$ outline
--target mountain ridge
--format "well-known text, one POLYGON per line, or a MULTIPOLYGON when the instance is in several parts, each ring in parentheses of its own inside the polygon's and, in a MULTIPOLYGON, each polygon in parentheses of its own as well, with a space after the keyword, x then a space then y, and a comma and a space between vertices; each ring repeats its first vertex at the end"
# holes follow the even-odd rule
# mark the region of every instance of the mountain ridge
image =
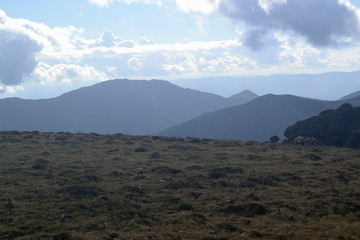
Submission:
POLYGON ((195 79, 179 79, 172 82, 182 87, 186 87, 216 94, 223 96, 230 96, 236 93, 236 89, 248 89, 255 92, 260 95, 265 95, 271 93, 279 95, 284 94, 289 94, 297 96, 301 96, 325 100, 337 100, 341 97, 346 95, 354 91, 354 89, 360 89, 360 71, 355 71, 351 72, 328 72, 317 74, 273 74, 265 76, 249 76, 233 77, 227 76, 211 77, 207 77, 195 79))
MULTIPOLYGON (((316 115, 320 112, 327 109, 334 108, 342 104, 344 102, 332 101, 326 101, 306 98, 289 95, 281 95, 267 94, 245 104, 215 111, 210 113, 206 113, 193 119, 172 127, 160 133, 158 135, 180 137, 195 137, 206 138, 227 139, 264 141, 268 141, 270 137, 276 135, 284 139, 283 133, 287 127, 299 121, 316 115)), ((360 99, 356 98, 349 102, 356 102, 360 99)))
POLYGON ((154 133, 181 122, 185 121, 203 113, 216 110, 236 104, 233 100, 212 94, 189 89, 185 89, 166 81, 158 80, 138 80, 116 79, 98 83, 94 85, 77 89, 53 98, 32 100, 15 98, 0 99, 0 130, 23 130, 84 132, 111 133, 123 133, 143 135, 154 133))

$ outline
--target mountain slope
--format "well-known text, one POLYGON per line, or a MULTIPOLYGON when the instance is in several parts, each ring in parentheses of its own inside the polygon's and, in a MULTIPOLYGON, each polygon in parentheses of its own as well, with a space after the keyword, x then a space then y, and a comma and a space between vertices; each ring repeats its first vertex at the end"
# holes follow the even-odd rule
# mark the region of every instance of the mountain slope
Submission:
POLYGON ((316 115, 323 110, 339 106, 343 102, 337 102, 323 101, 298 97, 290 95, 274 95, 270 94, 258 98, 244 105, 232 107, 201 115, 201 116, 170 128, 160 133, 160 135, 169 136, 185 137, 187 136, 207 138, 232 139, 246 140, 265 141, 269 140, 272 135, 277 135, 281 138, 284 138, 283 134, 285 129, 296 122, 307 118, 316 115))
POLYGON ((355 91, 357 92, 353 92, 339 99, 341 101, 343 101, 355 98, 360 96, 360 91, 355 91))
POLYGON ((360 107, 353 107, 349 104, 344 104, 335 110, 327 110, 322 112, 317 116, 300 121, 286 129, 284 134, 290 141, 294 140, 297 136, 312 137, 316 138, 317 140, 326 145, 342 147, 352 147, 356 148, 360 147, 360 107))
POLYGON ((179 87, 166 81, 154 80, 150 81, 130 80, 113 80, 100 83, 69 92, 55 98, 38 100, 25 100, 16 98, 0 99, 0 130, 55 131, 114 133, 119 132, 133 134, 149 134, 157 132, 201 114, 234 105, 243 102, 224 98, 216 95, 179 87))

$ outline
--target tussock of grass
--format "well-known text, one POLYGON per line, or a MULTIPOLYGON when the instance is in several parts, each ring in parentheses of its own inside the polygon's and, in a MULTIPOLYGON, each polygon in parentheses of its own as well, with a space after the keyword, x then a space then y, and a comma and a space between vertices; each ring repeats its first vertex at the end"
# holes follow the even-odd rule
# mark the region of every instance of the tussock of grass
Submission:
POLYGON ((191 138, 141 137, 137 136, 84 134, 24 132, 0 132, 0 239, 199 239, 358 239, 360 235, 360 154, 358 150, 327 147, 306 147, 268 143, 225 141, 191 138))

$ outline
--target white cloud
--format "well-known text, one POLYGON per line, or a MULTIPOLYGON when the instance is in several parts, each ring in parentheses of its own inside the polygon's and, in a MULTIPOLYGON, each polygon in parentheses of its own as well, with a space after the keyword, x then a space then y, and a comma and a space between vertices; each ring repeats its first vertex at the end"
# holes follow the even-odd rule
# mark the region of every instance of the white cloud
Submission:
POLYGON ((137 44, 140 45, 152 45, 156 44, 155 41, 152 40, 145 37, 142 37, 138 39, 137 44))
POLYGON ((143 60, 141 56, 135 56, 131 57, 128 61, 127 64, 129 68, 136 72, 136 71, 140 71, 143 67, 144 66, 143 64, 143 60))
POLYGON ((360 50, 358 49, 347 49, 340 51, 337 49, 332 49, 321 55, 320 57, 319 55, 319 63, 323 64, 329 68, 334 70, 335 71, 352 71, 359 68, 360 58, 360 50))
MULTIPOLYGON (((337 70, 357 70, 360 63, 360 52, 351 47, 347 49, 335 48, 331 49, 314 46, 306 35, 301 35, 297 32, 279 28, 269 30, 253 23, 252 28, 245 24, 238 24, 234 38, 220 41, 195 41, 183 43, 160 44, 144 36, 136 40, 123 38, 114 34, 111 30, 104 30, 97 39, 88 39, 83 36, 84 30, 71 26, 60 28, 51 28, 43 24, 23 19, 8 18, 5 13, 0 10, 0 44, 5 49, 0 51, 0 78, 7 73, 5 69, 15 69, 19 66, 16 72, 18 77, 8 82, 0 79, 0 92, 21 91, 23 83, 30 82, 37 82, 46 85, 80 83, 100 81, 111 78, 138 78, 142 77, 167 79, 171 78, 190 77, 209 75, 227 75, 266 74, 282 72, 302 72, 337 70), (20 60, 8 61, 9 57, 14 51, 20 54, 12 57, 20 60), (6 49, 13 49, 10 55, 6 49)), ((284 7, 285 3, 274 0, 265 7, 260 5, 259 1, 251 0, 258 7, 256 11, 260 11, 266 18, 280 7, 284 7)), ((237 2, 229 0, 221 1, 234 4, 232 11, 238 12, 237 2)), ((203 27, 202 22, 206 16, 199 14, 199 28, 203 27)), ((209 3, 216 7, 219 1, 209 0, 209 3)), ((352 36, 343 35, 342 42, 347 36, 353 44, 352 36)), ((248 22, 255 21, 249 16, 248 22)), ((189 11, 197 9, 188 7, 189 11)), ((287 0, 287 5, 291 1, 296 0, 287 0)), ((147 4, 151 1, 142 1, 147 4)))
POLYGON ((268 14, 269 14, 273 6, 273 5, 278 4, 286 4, 287 2, 287 0, 258 0, 258 2, 261 8, 268 14))
POLYGON ((205 33, 206 31, 205 25, 206 21, 206 19, 202 16, 195 16, 196 22, 196 24, 198 28, 200 33, 205 33))
POLYGON ((119 2, 123 2, 127 4, 139 3, 152 4, 156 5, 159 7, 161 7, 163 4, 161 0, 89 0, 90 3, 93 4, 97 5, 99 7, 107 7, 112 3, 115 1, 119 2))
POLYGON ((37 67, 33 72, 32 77, 35 81, 39 81, 43 84, 56 83, 64 83, 71 84, 76 82, 80 82, 101 81, 106 80, 106 76, 104 73, 97 70, 92 66, 84 65, 86 66, 81 66, 73 64, 62 64, 64 63, 59 64, 51 65, 44 63, 39 63, 37 67))
POLYGON ((2 24, 0 24, 0 29, 7 32, 14 37, 11 39, 16 40, 15 36, 19 35, 19 39, 26 38, 40 46, 40 50, 38 50, 37 58, 54 58, 61 59, 68 58, 69 61, 73 61, 76 56, 72 55, 71 53, 83 45, 81 35, 85 31, 82 29, 78 29, 72 26, 65 27, 61 28, 51 28, 42 23, 33 22, 25 19, 19 19, 11 18, 6 16, 5 12, 0 10, 0 17, 2 24))
POLYGON ((106 29, 107 30, 104 30, 100 37, 94 41, 91 45, 96 46, 112 47, 115 46, 123 41, 124 40, 119 37, 115 36, 110 30, 106 29))
POLYGON ((176 4, 178 8, 182 11, 186 13, 193 12, 198 12, 206 14, 208 14, 212 13, 216 10, 217 6, 217 2, 219 2, 220 1, 208 0, 195 0, 197 1, 191 0, 176 0, 176 4))
POLYGON ((96 5, 100 7, 108 7, 111 2, 113 2, 113 0, 89 0, 89 2, 96 5))
POLYGON ((31 73, 35 69, 37 62, 34 56, 42 49, 41 45, 25 27, 16 24, 16 22, 6 16, 5 12, 0 10, 0 83, 6 86, 17 85, 21 84, 23 82, 23 78, 31 73))
MULTIPOLYGON (((258 32, 276 31, 294 33, 304 38, 311 44, 316 47, 339 47, 360 42, 360 18, 359 10, 345 0, 267 0, 221 0, 218 6, 218 11, 225 16, 244 24, 253 31, 258 32)), ((266 36, 262 34, 257 36, 259 38, 266 36)), ((259 42, 259 39, 252 39, 259 42)))

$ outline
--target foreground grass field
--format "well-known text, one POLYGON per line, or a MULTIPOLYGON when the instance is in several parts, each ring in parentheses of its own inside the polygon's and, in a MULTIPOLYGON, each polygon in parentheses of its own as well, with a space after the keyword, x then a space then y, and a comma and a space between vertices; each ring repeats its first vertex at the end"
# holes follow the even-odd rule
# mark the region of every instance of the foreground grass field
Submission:
POLYGON ((138 137, 134 136, 115 135, 23 132, 0 132, 0 239, 173 239, 223 240, 228 239, 360 239, 360 150, 323 147, 311 147, 266 143, 208 140, 189 138, 138 137))

